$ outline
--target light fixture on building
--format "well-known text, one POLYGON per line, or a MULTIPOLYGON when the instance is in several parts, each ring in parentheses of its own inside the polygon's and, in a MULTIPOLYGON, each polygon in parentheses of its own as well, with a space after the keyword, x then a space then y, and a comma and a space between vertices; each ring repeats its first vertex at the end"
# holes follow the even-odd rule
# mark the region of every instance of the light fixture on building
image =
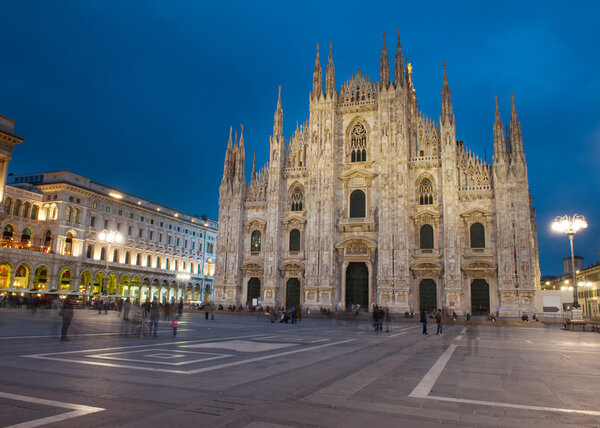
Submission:
POLYGON ((123 198, 123 195, 119 193, 115 192, 109 192, 109 196, 113 197, 114 198, 119 199, 119 200, 123 198))
POLYGON ((573 302, 572 307, 578 310, 579 306, 577 292, 577 288, 574 257, 573 242, 573 237, 577 231, 587 228, 588 224, 584 216, 576 214, 571 217, 567 215, 556 217, 551 226, 554 231, 569 235, 571 254, 571 271, 574 287, 570 287, 573 291, 573 302))

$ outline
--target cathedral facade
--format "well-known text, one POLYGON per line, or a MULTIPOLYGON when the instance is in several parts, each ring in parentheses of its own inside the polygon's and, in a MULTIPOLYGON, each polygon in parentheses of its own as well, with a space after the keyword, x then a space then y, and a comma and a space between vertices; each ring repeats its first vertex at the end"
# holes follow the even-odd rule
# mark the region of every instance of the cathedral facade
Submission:
POLYGON ((493 135, 494 152, 492 165, 472 153, 457 139, 451 96, 445 65, 441 95, 441 114, 438 121, 425 116, 418 107, 410 63, 406 64, 398 37, 392 76, 384 36, 378 83, 358 71, 336 90, 334 65, 330 46, 324 88, 318 46, 308 118, 289 138, 284 138, 280 87, 268 162, 258 172, 254 163, 249 185, 244 175, 245 157, 243 134, 229 137, 219 201, 219 223, 215 277, 215 303, 225 304, 300 305, 304 308, 342 310, 359 305, 365 309, 379 304, 394 312, 445 309, 456 314, 497 312, 502 316, 518 316, 521 311, 533 311, 534 292, 539 288, 539 268, 535 212, 531 203, 521 129, 512 96, 510 124, 506 129, 501 121, 497 97, 493 135))

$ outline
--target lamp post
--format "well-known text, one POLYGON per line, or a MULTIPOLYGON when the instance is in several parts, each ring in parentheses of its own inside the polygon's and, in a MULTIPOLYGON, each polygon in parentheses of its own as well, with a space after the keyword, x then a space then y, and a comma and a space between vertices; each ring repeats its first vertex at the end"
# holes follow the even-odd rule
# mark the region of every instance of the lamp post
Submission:
POLYGON ((573 289, 573 301, 572 308, 578 309, 579 307, 577 291, 577 286, 575 268, 573 242, 573 237, 577 231, 587 228, 588 224, 583 216, 575 214, 571 217, 567 215, 556 217, 552 224, 552 231, 564 233, 569 236, 571 253, 571 269, 573 289))
POLYGON ((104 230, 98 234, 98 239, 100 242, 107 243, 107 253, 105 258, 106 262, 105 264, 106 272, 105 288, 104 289, 105 294, 108 294, 108 283, 109 279, 108 270, 108 259, 110 254, 111 248, 111 244, 115 243, 120 244, 123 240, 123 236, 120 232, 112 230, 104 230))

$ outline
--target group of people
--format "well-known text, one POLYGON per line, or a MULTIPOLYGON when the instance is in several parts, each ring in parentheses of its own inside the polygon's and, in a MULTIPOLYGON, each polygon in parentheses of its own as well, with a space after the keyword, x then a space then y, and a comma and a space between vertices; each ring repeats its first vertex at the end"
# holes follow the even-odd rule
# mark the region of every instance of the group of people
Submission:
POLYGON ((375 332, 379 332, 383 331, 383 326, 385 321, 387 323, 386 332, 390 332, 390 323, 389 314, 388 310, 378 305, 373 305, 373 327, 375 332))
MULTIPOLYGON (((432 313, 432 318, 434 318, 437 325, 437 330, 436 335, 442 335, 443 326, 443 315, 441 309, 438 309, 433 315, 432 313)), ((424 310, 421 313, 420 323, 421 322, 423 326, 423 334, 426 335, 428 334, 427 328, 428 320, 428 311, 424 310)))

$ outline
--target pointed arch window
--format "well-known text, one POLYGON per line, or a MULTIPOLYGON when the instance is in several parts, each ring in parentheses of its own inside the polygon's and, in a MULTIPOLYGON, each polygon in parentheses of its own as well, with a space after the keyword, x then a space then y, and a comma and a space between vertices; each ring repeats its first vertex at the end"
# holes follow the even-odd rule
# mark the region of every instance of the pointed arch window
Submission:
POLYGON ((480 223, 473 223, 470 227, 470 234, 471 248, 485 248, 485 230, 484 226, 480 223))
POLYGON ((350 218, 364 218, 366 210, 366 200, 365 193, 361 190, 354 190, 350 196, 350 218))
POLYGON ((300 186, 296 186, 293 190, 290 196, 291 204, 291 211, 302 211, 303 209, 303 192, 301 187, 300 186))
POLYGON ((294 229, 290 231, 289 238, 289 251, 291 252, 295 252, 300 251, 300 239, 301 235, 299 230, 298 229, 294 229))
POLYGON ((72 207, 68 206, 66 212, 66 221, 69 223, 73 222, 72 221, 73 211, 72 207))
POLYGON ((428 224, 424 224, 420 229, 420 249, 434 249, 434 234, 433 227, 428 224))
POLYGON ((434 190, 432 182, 429 178, 423 178, 420 183, 418 191, 419 193, 419 205, 432 205, 434 202, 434 190))
POLYGON ((252 231, 251 240, 251 252, 260 252, 261 250, 261 232, 257 230, 252 231))
POLYGON ((351 134, 351 142, 350 146, 351 154, 351 162, 363 162, 367 160, 366 154, 367 140, 367 136, 365 128, 362 124, 358 124, 353 127, 351 134))

